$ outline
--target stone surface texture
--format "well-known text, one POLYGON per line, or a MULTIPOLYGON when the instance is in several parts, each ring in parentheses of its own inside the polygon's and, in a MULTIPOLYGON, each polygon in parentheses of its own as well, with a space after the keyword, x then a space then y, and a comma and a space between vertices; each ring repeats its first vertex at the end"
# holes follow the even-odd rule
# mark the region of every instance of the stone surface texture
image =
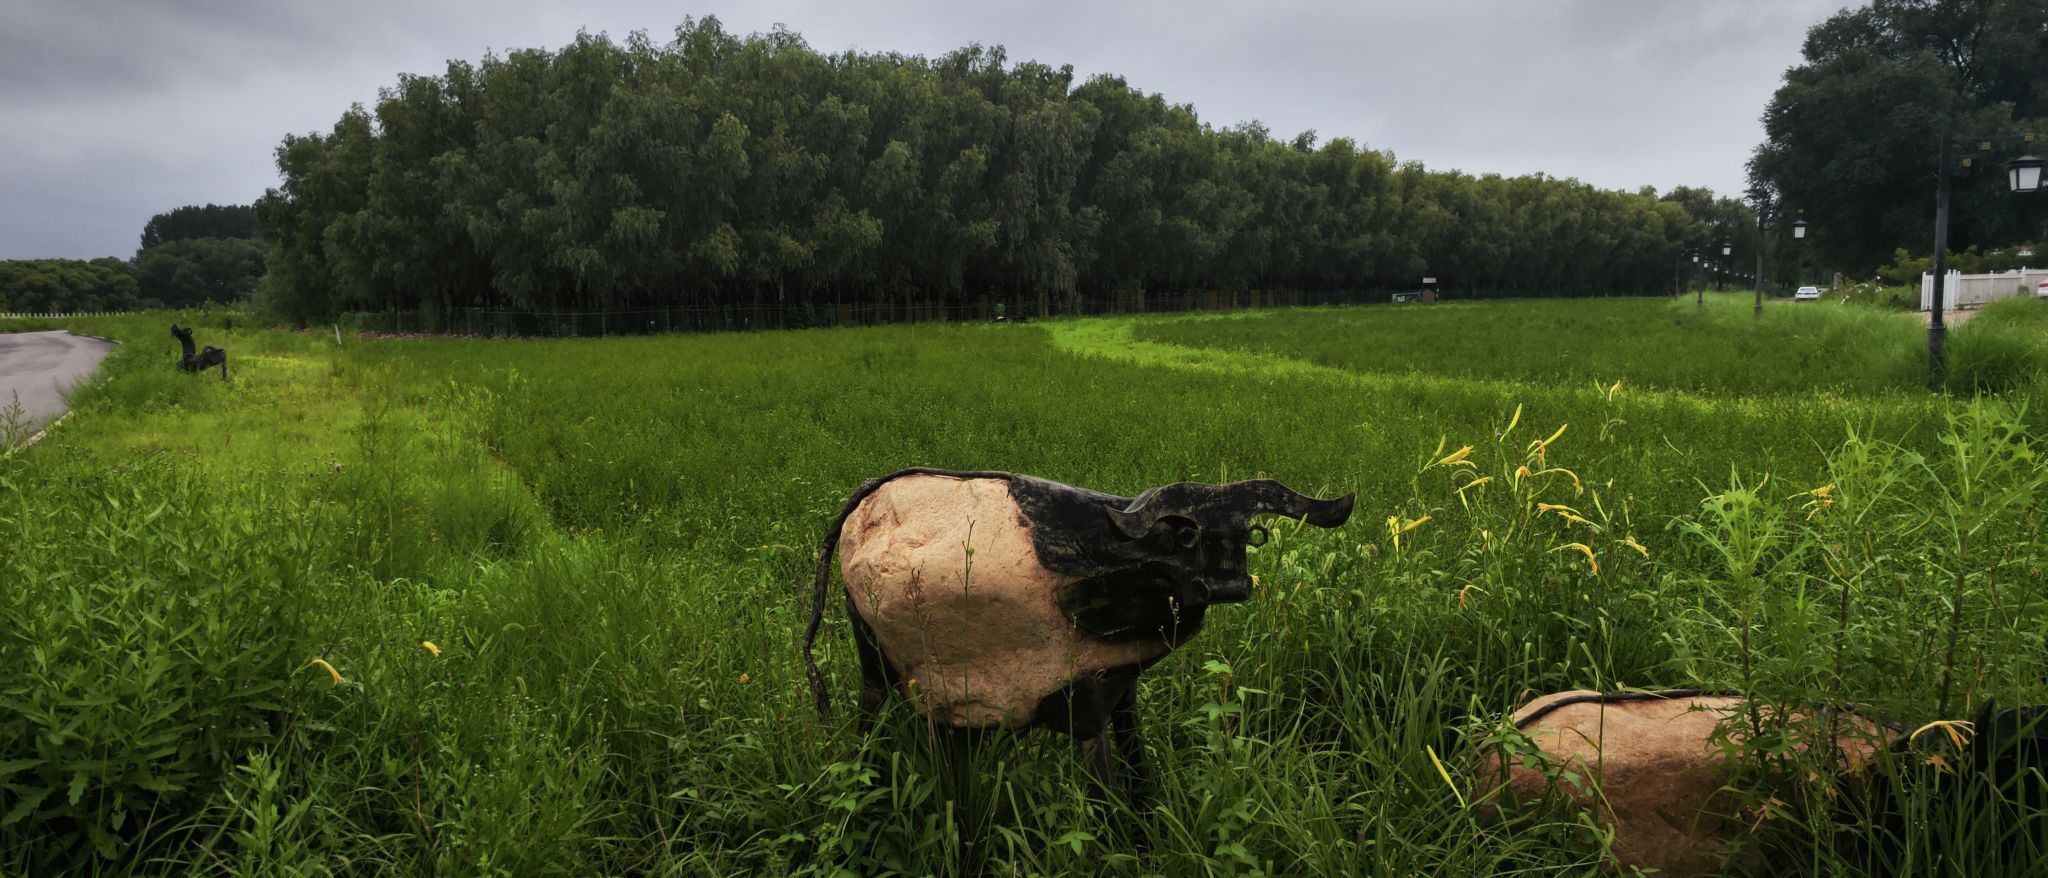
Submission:
MULTIPOLYGON (((1612 851, 1618 867, 1660 870, 1656 873, 1677 878, 1718 874, 1733 843, 1750 830, 1749 820, 1738 814, 1739 798, 1724 788, 1733 778, 1722 745, 1713 739, 1717 724, 1745 707, 1742 698, 1697 696, 1680 698, 1566 705, 1523 728, 1523 733, 1553 761, 1553 772, 1575 772, 1583 782, 1556 781, 1541 770, 1522 764, 1503 766, 1497 753, 1481 761, 1482 789, 1491 789, 1504 778, 1515 800, 1525 803, 1543 800, 1548 795, 1592 812, 1601 825, 1614 831, 1612 851)), ((1845 733, 1837 742, 1846 766, 1864 765, 1881 744, 1876 726, 1863 717, 1845 717, 1845 733)), ((1514 714, 1517 724, 1557 700, 1596 693, 1581 690, 1545 695, 1530 702, 1514 714)))
POLYGON ((852 603, 903 681, 902 694, 939 723, 962 728, 1025 728, 1034 721, 1039 702, 1080 677, 1157 658, 1169 649, 1165 643, 1107 643, 1084 636, 1059 610, 1059 591, 1074 580, 1042 567, 1032 544, 1031 524, 1011 497, 1009 480, 916 475, 887 482, 866 499, 845 522, 840 545, 841 571, 852 603))

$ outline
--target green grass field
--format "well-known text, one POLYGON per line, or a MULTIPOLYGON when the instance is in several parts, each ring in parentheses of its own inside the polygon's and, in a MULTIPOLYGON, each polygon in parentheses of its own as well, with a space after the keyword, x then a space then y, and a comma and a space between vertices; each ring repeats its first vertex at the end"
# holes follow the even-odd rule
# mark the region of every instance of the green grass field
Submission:
MULTIPOLYGON (((2003 304, 1955 331, 1950 394, 1926 393, 1913 318, 1847 307, 1774 305, 1760 322, 1733 296, 1703 310, 1668 300, 1589 300, 1290 310, 1231 315, 559 341, 350 339, 255 329, 218 315, 149 315, 77 324, 125 342, 75 401, 78 414, 35 448, 0 456, 0 873, 213 874, 1446 875, 1586 873, 1602 856, 1602 832, 1570 814, 1493 812, 1469 757, 1529 695, 1563 689, 1710 685, 1785 704, 1854 703, 1908 722, 1969 717, 1983 702, 2048 704, 2048 549, 2040 540, 2048 302, 2003 304), (1122 494, 1173 481, 1276 477, 1308 492, 1358 491, 1358 513, 1338 531, 1282 527, 1251 561, 1262 591, 1148 673, 1139 704, 1159 779, 1151 814, 1095 807, 1066 741, 1048 733, 994 738, 965 770, 904 710, 870 740, 812 715, 798 653, 815 547, 833 513, 862 479, 913 465, 1019 471, 1122 494), (172 318, 231 352, 232 383, 175 373, 172 318)), ((1869 826, 1825 820, 1829 793, 1820 785, 1759 810, 1755 838, 1786 874, 2034 874, 2048 858, 2048 827, 1988 825, 1989 806, 1917 821, 1874 869, 1850 860, 1869 826)), ((858 687, 853 649, 835 600, 822 660, 842 705, 858 687)), ((1748 745, 1756 766, 1783 768, 1802 727, 1748 745)))

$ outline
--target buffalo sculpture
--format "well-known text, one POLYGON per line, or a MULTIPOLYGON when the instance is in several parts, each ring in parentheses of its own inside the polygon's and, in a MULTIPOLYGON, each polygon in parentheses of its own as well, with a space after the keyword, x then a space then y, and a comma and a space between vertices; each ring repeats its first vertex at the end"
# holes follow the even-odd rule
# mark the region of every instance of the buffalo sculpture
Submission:
POLYGON ((191 372, 200 372, 218 366, 223 380, 228 380, 226 351, 209 345, 196 353, 192 330, 173 324, 170 333, 179 340, 183 353, 177 367, 182 371, 191 372))
POLYGON ((819 716, 830 717, 830 698, 813 656, 837 547, 863 679, 862 727, 871 726, 890 689, 901 694, 937 726, 955 729, 1048 728, 1072 736, 1099 783, 1114 779, 1111 759, 1123 761, 1134 784, 1144 781, 1143 752, 1134 717, 1138 674, 1198 633, 1210 605, 1244 602, 1253 596, 1245 549, 1263 543, 1267 533, 1252 518, 1271 513, 1333 528, 1348 520, 1354 496, 1319 501, 1269 479, 1218 485, 1179 483, 1153 488, 1129 499, 1023 475, 916 468, 867 481, 852 494, 820 546, 803 652, 819 716))
MULTIPOLYGON (((1577 690, 1536 697, 1515 713, 1511 721, 1533 753, 1483 747, 1473 780, 1486 797, 1577 810, 1611 833, 1608 867, 1619 871, 1648 870, 1677 878, 1735 872, 1767 875, 1790 867, 1752 841, 1764 817, 1745 805, 1744 786, 1729 746, 1753 720, 1750 702, 1737 695, 1688 690, 1612 693, 1577 690)), ((2002 710, 1987 701, 1973 723, 1929 724, 1920 733, 1951 724, 1957 733, 1909 734, 1907 728, 1827 706, 1788 719, 1812 721, 1810 735, 1793 749, 1832 769, 1834 777, 1814 781, 1838 787, 1830 818, 1841 835, 1837 853, 1871 874, 1899 874, 1916 852, 1899 848, 1942 843, 1928 828, 1961 822, 1963 814, 2010 828, 2013 837, 2048 837, 2048 708, 2033 706, 2002 710)), ((1779 777, 1748 793, 1799 801, 1787 778, 1779 777)), ((1767 708, 1757 707, 1763 722, 1775 722, 1767 708)))

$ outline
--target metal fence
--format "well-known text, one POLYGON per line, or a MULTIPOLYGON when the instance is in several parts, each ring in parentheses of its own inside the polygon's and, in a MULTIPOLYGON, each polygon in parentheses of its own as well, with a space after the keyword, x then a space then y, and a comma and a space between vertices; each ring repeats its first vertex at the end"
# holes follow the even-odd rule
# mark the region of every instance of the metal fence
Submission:
POLYGON ((108 317, 117 316, 122 312, 75 312, 53 313, 28 313, 6 312, 0 314, 0 319, 62 319, 96 317, 108 317))
MULTIPOLYGON (((1998 299, 2037 294, 2041 284, 2048 281, 2048 269, 2030 269, 1998 273, 1969 275, 1954 271, 1947 272, 1944 287, 1944 309, 1977 307, 1998 299)), ((1923 272, 1920 311, 1932 310, 1933 274, 1923 272)))

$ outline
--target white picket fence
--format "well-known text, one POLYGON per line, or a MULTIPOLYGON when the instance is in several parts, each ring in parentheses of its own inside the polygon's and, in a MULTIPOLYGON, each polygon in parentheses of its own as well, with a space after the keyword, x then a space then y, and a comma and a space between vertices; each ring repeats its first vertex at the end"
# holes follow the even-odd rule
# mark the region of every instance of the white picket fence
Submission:
POLYGON ((105 317, 118 316, 119 312, 79 312, 57 313, 22 313, 9 312, 0 314, 0 319, 36 318, 41 319, 62 319, 92 317, 105 317))
MULTIPOLYGON (((1998 299, 2024 295, 2035 295, 2040 284, 2048 281, 2048 269, 2030 269, 1989 274, 1967 275, 1954 271, 1947 272, 1944 287, 1944 309, 1978 307, 1998 299)), ((1920 311, 1932 310, 1933 278, 1932 273, 1923 273, 1920 311)))

